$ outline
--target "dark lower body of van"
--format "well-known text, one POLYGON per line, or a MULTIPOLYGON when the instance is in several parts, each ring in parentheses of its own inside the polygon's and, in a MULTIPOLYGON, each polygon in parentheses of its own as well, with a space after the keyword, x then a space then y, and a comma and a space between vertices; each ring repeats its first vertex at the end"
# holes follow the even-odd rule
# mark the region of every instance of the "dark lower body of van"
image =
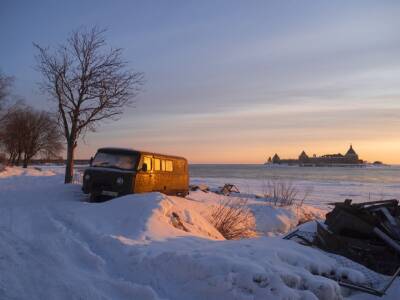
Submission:
POLYGON ((142 172, 113 170, 109 168, 98 168, 93 167, 85 170, 83 180, 82 191, 86 194, 90 194, 90 201, 92 202, 103 201, 112 198, 134 193, 159 192, 169 195, 179 196, 183 197, 187 195, 189 190, 188 185, 189 179, 187 174, 174 174, 165 172, 165 174, 157 174, 146 172, 142 172))

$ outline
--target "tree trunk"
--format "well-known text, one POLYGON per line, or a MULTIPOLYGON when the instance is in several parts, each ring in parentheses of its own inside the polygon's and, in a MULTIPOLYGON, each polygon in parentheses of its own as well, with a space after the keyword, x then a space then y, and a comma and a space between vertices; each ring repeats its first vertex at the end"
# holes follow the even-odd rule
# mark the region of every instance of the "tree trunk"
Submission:
POLYGON ((23 162, 23 168, 27 168, 28 166, 29 160, 30 162, 31 157, 29 157, 25 152, 23 162))
POLYGON ((14 153, 10 153, 9 159, 9 163, 10 165, 14 165, 15 163, 15 154, 14 153))
POLYGON ((21 151, 19 151, 17 156, 15 164, 18 166, 20 165, 21 155, 22 155, 21 151))
POLYGON ((74 152, 76 145, 75 141, 68 141, 67 146, 67 158, 66 162, 65 179, 65 183, 71 183, 73 178, 74 164, 74 152))

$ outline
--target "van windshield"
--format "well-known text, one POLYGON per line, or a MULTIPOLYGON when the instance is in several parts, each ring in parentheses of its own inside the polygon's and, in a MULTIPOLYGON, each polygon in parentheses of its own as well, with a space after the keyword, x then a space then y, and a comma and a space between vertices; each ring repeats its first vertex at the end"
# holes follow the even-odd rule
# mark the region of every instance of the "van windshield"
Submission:
POLYGON ((101 167, 114 168, 126 170, 132 170, 135 168, 137 157, 137 155, 133 153, 132 154, 104 152, 98 152, 95 156, 92 162, 91 167, 101 167))

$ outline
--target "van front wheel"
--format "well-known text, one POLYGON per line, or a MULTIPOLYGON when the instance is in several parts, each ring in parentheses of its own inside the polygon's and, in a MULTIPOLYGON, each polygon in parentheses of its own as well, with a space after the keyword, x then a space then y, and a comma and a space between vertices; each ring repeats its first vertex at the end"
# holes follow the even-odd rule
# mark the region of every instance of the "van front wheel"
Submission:
POLYGON ((99 195, 96 193, 90 193, 89 202, 92 203, 98 202, 99 198, 99 195))

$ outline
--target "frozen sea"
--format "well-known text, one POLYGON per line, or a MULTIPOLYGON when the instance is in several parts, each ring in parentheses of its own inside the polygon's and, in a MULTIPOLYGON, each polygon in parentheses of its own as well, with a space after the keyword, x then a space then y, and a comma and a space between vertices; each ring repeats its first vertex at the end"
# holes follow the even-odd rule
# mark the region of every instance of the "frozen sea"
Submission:
POLYGON ((397 198, 400 200, 400 165, 384 166, 369 166, 361 168, 355 167, 309 167, 283 166, 273 167, 262 165, 248 165, 194 164, 190 166, 191 183, 205 183, 213 187, 220 186, 226 183, 232 183, 237 185, 242 192, 255 193, 265 193, 268 188, 268 182, 272 180, 282 180, 290 183, 296 187, 303 194, 306 190, 311 191, 305 202, 317 206, 321 206, 325 207, 328 203, 342 201, 347 198, 351 199, 355 202, 397 198))

